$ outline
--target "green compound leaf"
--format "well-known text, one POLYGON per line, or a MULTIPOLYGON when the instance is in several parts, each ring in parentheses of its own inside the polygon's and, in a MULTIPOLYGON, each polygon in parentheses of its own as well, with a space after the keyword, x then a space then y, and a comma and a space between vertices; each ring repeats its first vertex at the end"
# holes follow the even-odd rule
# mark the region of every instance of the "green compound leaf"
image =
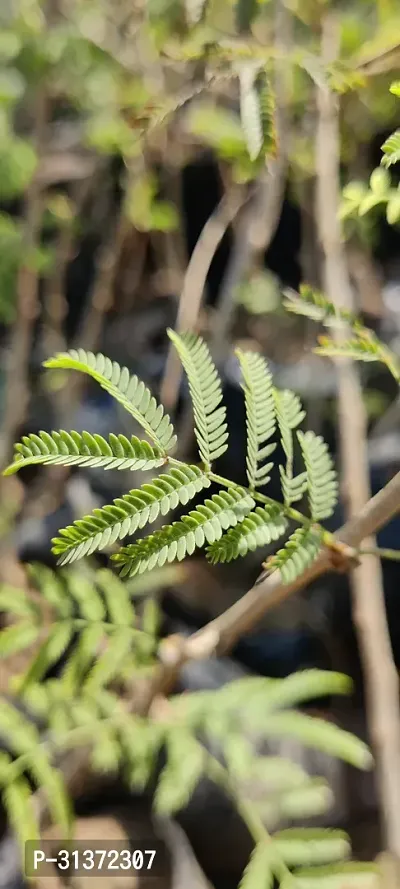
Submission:
POLYGON ((313 563, 321 549, 322 543, 322 533, 315 528, 304 526, 296 529, 288 539, 284 547, 268 560, 267 565, 269 571, 279 570, 282 578, 282 582, 286 584, 291 583, 299 576, 313 563))
POLYGON ((318 337, 319 346, 314 349, 314 353, 327 357, 344 357, 365 362, 383 362, 398 383, 400 382, 400 367, 398 357, 386 346, 377 338, 374 332, 360 326, 353 329, 354 336, 343 343, 337 343, 329 337, 323 336, 318 337))
POLYGON ((195 422, 195 433, 201 458, 208 471, 211 464, 227 450, 228 434, 226 420, 226 409, 222 402, 223 397, 221 381, 206 344, 200 337, 190 333, 179 335, 172 330, 168 330, 169 337, 174 344, 187 375, 192 402, 195 422))
POLYGON ((287 527, 287 521, 279 506, 272 505, 264 507, 258 507, 247 515, 243 521, 230 530, 219 540, 207 548, 207 558, 213 564, 232 561, 237 558, 246 556, 248 552, 253 552, 256 548, 269 545, 273 541, 277 540, 284 534, 287 527))
POLYGON ((312 521, 319 521, 329 518, 332 514, 337 503, 338 486, 337 477, 328 448, 322 437, 316 435, 311 430, 305 433, 299 432, 297 434, 306 468, 306 474, 310 512, 312 521))
POLYGON ((153 523, 160 515, 164 515, 181 504, 185 505, 200 491, 211 484, 203 470, 196 466, 184 466, 180 468, 174 468, 167 474, 160 475, 149 484, 145 484, 140 488, 114 500, 112 504, 99 509, 95 509, 92 514, 77 520, 71 525, 60 531, 60 537, 54 538, 52 552, 60 557, 59 564, 67 564, 88 555, 132 534, 139 528, 143 528, 148 523, 153 523))
POLYGON ((165 455, 159 447, 152 447, 145 441, 141 441, 133 435, 130 439, 123 435, 110 434, 108 440, 97 434, 70 432, 62 430, 49 433, 43 431, 23 437, 22 441, 15 445, 14 462, 5 470, 4 475, 10 475, 29 465, 37 464, 93 467, 114 470, 149 470, 161 466, 165 461, 165 455))
POLYGON ((394 164, 400 162, 400 130, 397 130, 383 143, 382 148, 384 155, 381 162, 384 167, 388 168, 394 164))
POLYGON ((175 446, 176 438, 169 416, 164 413, 163 405, 158 405, 150 391, 136 375, 131 375, 128 368, 120 366, 117 362, 113 362, 101 353, 95 354, 80 349, 61 353, 43 363, 45 367, 55 369, 71 369, 88 375, 98 382, 100 386, 119 402, 135 419, 142 427, 153 442, 164 454, 175 446))
POLYGON ((302 407, 301 401, 297 395, 288 390, 279 390, 275 389, 274 394, 277 420, 282 442, 283 448, 288 461, 293 462, 293 438, 292 433, 301 423, 305 416, 305 412, 302 407))
POLYGON ((236 354, 240 364, 244 381, 243 387, 245 396, 247 436, 247 453, 246 464, 249 483, 251 489, 265 485, 269 480, 269 472, 273 466, 273 462, 260 466, 263 461, 273 453, 276 447, 276 443, 266 444, 274 434, 276 425, 275 406, 271 372, 265 359, 256 353, 245 353, 237 350, 236 354))
POLYGON ((187 554, 191 555, 195 549, 203 546, 206 541, 211 544, 222 536, 223 531, 243 520, 244 516, 255 506, 254 501, 244 489, 232 487, 228 490, 219 492, 178 521, 169 526, 165 526, 148 537, 122 549, 112 558, 122 567, 121 576, 133 576, 176 560, 181 561, 187 554))

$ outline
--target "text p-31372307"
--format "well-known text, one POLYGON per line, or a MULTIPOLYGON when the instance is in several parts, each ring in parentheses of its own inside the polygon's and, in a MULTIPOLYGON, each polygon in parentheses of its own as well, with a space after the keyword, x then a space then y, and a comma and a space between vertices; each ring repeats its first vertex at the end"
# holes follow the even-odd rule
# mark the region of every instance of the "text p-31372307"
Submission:
POLYGON ((33 841, 27 841, 25 845, 25 877, 44 877, 53 874, 55 869, 70 876, 98 876, 110 873, 123 875, 128 871, 138 872, 151 871, 154 876, 157 865, 157 848, 131 848, 128 841, 114 841, 108 845, 103 841, 91 841, 89 849, 84 841, 67 841, 54 847, 54 842, 45 840, 40 843, 33 841))

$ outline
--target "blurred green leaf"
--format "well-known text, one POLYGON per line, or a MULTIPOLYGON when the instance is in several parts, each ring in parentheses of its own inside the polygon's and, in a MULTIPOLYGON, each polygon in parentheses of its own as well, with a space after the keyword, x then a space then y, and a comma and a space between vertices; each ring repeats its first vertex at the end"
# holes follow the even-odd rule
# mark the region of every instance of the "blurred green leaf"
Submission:
POLYGON ((19 623, 0 630, 0 657, 6 657, 26 649, 30 645, 34 642, 38 634, 38 627, 26 622, 19 622, 19 623))
POLYGON ((199 138, 206 144, 215 149, 221 156, 228 160, 232 160, 246 153, 246 144, 239 116, 227 110, 210 105, 203 105, 190 112, 187 119, 188 127, 191 133, 199 138))
POLYGON ((154 204, 151 210, 151 229, 167 232, 176 230, 179 226, 179 216, 175 206, 165 201, 161 201, 154 204))
POLYGON ((350 840, 347 834, 340 830, 308 828, 292 828, 274 833, 273 842, 280 855, 288 866, 299 866, 318 865, 347 858, 351 852, 350 840))
POLYGON ((20 51, 22 42, 20 37, 14 30, 0 29, 0 59, 3 61, 11 61, 17 56, 20 51))
POLYGON ((24 79, 17 69, 13 68, 6 68, 0 71, 0 105, 11 105, 17 102, 21 98, 24 93, 25 87, 25 83, 24 79))
POLYGON ((0 199, 9 200, 22 194, 30 183, 36 167, 37 161, 36 153, 30 143, 19 138, 15 137, 8 140, 0 144, 0 199))
POLYGON ((370 192, 361 202, 359 206, 359 215, 363 216, 371 210, 376 207, 382 204, 386 203, 387 197, 386 193, 370 192))
POLYGON ((390 187, 390 177, 386 170, 379 167, 373 171, 370 177, 370 187, 373 193, 377 196, 384 197, 390 187))
POLYGON ((317 778, 310 779, 304 787, 291 790, 285 793, 279 798, 278 805, 280 813, 286 818, 300 820, 307 818, 320 816, 326 814, 332 806, 334 801, 334 797, 332 791, 327 782, 322 779, 317 778))
POLYGON ((86 132, 86 137, 88 145, 102 154, 111 155, 115 153, 120 153, 131 156, 140 150, 140 143, 138 137, 132 130, 127 122, 120 117, 105 112, 104 114, 92 117, 87 123, 86 132))

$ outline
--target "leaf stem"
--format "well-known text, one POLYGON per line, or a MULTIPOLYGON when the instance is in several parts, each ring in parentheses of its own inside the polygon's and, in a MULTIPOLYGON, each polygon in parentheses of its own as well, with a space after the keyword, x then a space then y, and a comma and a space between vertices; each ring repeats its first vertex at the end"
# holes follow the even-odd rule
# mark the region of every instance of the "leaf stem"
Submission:
POLYGON ((358 556, 369 555, 373 555, 377 557, 382 559, 386 559, 396 561, 400 561, 400 550, 396 550, 388 548, 384 548, 374 547, 370 548, 366 547, 367 548, 361 548, 357 550, 358 556))

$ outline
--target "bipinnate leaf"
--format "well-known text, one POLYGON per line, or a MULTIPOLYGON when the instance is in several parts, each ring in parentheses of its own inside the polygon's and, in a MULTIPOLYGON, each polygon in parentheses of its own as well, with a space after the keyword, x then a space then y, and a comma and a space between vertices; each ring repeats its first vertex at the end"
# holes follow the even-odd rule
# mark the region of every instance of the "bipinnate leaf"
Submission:
POLYGON ((92 768, 97 772, 109 775, 117 773, 121 758, 121 748, 115 727, 107 723, 98 724, 91 757, 92 768))
POLYGON ((314 349, 315 353, 324 356, 333 358, 338 357, 345 357, 354 361, 373 362, 380 362, 385 365, 393 376, 398 384, 400 380, 400 367, 398 357, 383 343, 376 337, 375 333, 361 326, 353 328, 353 337, 343 342, 339 343, 327 336, 320 336, 318 339, 319 345, 314 349))

